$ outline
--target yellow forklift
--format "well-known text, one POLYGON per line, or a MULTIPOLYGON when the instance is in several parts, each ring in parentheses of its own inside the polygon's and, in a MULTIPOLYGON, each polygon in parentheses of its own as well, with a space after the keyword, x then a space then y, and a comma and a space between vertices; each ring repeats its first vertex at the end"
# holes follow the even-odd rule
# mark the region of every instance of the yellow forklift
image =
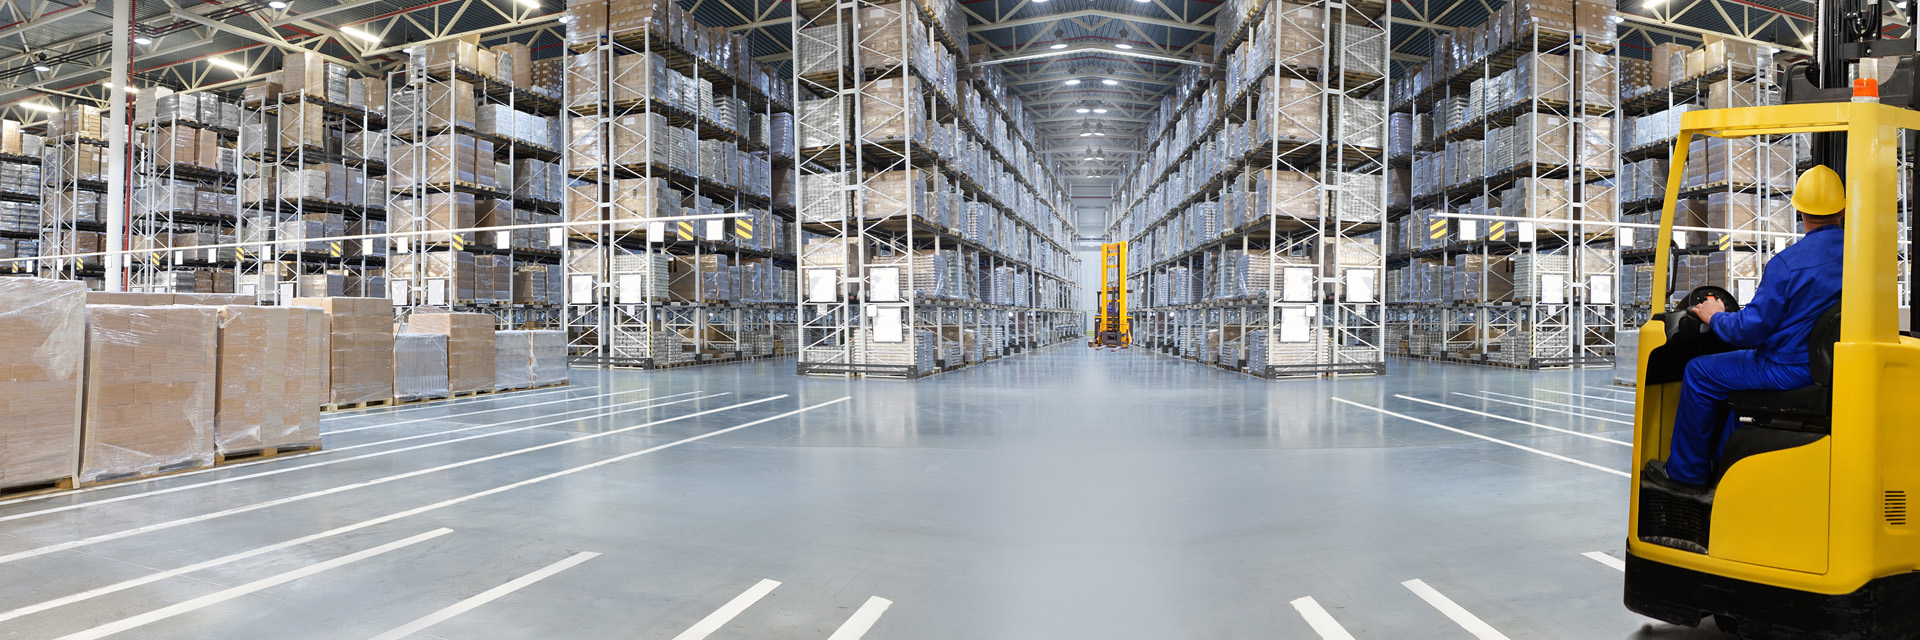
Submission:
POLYGON ((1123 242, 1102 244, 1101 251, 1101 279, 1094 335, 1088 346, 1098 348, 1124 348, 1130 345, 1131 335, 1127 305, 1127 244, 1123 242))
POLYGON ((1624 596, 1628 609, 1670 623, 1695 626, 1710 615, 1720 628, 1745 638, 1891 639, 1920 638, 1920 517, 1909 517, 1909 501, 1920 489, 1920 340, 1900 333, 1897 256, 1901 141, 1909 154, 1920 139, 1920 111, 1913 110, 1913 40, 1880 40, 1877 3, 1855 11, 1848 7, 1822 8, 1817 59, 1789 69, 1784 105, 1686 112, 1674 147, 1658 239, 1670 238, 1690 144, 1710 139, 1812 133, 1814 162, 1837 169, 1844 181, 1844 258, 1841 301, 1817 320, 1808 338, 1812 386, 1781 392, 1734 392, 1726 403, 1742 422, 1726 438, 1707 500, 1687 500, 1642 481, 1646 464, 1667 457, 1685 365, 1690 358, 1727 349, 1688 309, 1709 297, 1718 297, 1735 311, 1734 296, 1721 287, 1701 287, 1668 308, 1669 243, 1658 241, 1652 290, 1655 313, 1639 333, 1633 476, 1624 596), (1898 56, 1899 64, 1876 99, 1870 82, 1853 82, 1852 63, 1862 58, 1898 56))

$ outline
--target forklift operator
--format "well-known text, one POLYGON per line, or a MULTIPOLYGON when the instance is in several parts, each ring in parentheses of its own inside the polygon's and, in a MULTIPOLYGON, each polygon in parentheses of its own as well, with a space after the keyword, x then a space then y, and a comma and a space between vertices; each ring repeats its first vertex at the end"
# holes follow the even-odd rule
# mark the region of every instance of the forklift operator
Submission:
POLYGON ((1737 312, 1726 312, 1724 301, 1709 296, 1690 310, 1724 342, 1741 349, 1699 357, 1687 363, 1668 458, 1663 468, 1657 461, 1650 462, 1643 476, 1672 493, 1706 496, 1716 459, 1738 420, 1723 403, 1732 391, 1786 391, 1811 384, 1808 366, 1807 336, 1822 313, 1839 300, 1842 284, 1844 187, 1838 174, 1824 165, 1807 170, 1799 179, 1791 201, 1801 217, 1805 235, 1769 261, 1751 301, 1737 312))

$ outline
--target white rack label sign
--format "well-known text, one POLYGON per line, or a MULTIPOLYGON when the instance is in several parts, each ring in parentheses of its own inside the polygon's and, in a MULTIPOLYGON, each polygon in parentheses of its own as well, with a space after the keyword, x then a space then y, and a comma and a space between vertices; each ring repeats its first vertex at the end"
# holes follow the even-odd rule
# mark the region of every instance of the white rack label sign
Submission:
POLYGON ((869 269, 869 300, 876 302, 901 302, 901 294, 900 269, 896 267, 874 267, 869 269))
POLYGON ((618 281, 618 304, 640 304, 644 302, 645 280, 645 274, 620 274, 618 281))
POLYGON ((1545 304, 1565 304, 1565 277, 1558 274, 1542 274, 1540 278, 1540 301, 1545 304))
POLYGON ((590 304, 594 302, 594 283, 593 276, 589 274, 572 274, 569 279, 568 298, 567 303, 572 304, 590 304))
POLYGON ((404 306, 408 304, 410 296, 410 283, 403 280, 396 280, 388 283, 390 288, 390 295, 391 301, 394 306, 404 306))
POLYGON ((1344 272, 1346 303, 1370 303, 1375 301, 1376 273, 1373 269, 1349 269, 1344 272))
POLYGON ((1587 294, 1588 300, 1595 304, 1612 304, 1614 296, 1614 281, 1612 275, 1602 274, 1596 274, 1589 276, 1587 287, 1587 294))
POLYGON ((427 304, 433 306, 445 306, 448 302, 448 280, 444 278, 433 278, 427 280, 427 304))

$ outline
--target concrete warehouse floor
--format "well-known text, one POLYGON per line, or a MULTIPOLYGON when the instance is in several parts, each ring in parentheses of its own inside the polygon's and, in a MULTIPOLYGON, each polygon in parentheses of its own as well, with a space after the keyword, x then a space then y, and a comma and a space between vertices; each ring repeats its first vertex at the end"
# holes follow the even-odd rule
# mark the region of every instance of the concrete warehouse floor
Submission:
POLYGON ((1620 605, 1630 393, 1608 387, 1608 371, 1527 372, 1396 360, 1387 378, 1266 382, 1143 352, 1098 352, 1069 344, 920 381, 854 381, 796 378, 790 360, 652 372, 575 370, 575 386, 418 407, 325 415, 326 452, 0 505, 0 638, 448 638, 689 639, 805 638, 992 639, 1339 638, 1333 624, 1359 638, 1717 638, 1701 631, 1652 629, 1620 605))

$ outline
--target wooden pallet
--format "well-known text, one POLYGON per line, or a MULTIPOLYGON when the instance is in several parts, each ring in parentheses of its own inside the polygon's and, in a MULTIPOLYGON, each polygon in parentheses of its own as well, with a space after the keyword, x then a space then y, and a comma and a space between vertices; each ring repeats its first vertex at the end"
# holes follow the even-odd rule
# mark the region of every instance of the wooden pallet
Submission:
POLYGON ((149 474, 143 474, 138 472, 86 481, 77 481, 77 486, 83 488, 122 483, 152 480, 174 475, 211 468, 213 464, 198 464, 198 461, 187 461, 164 467, 160 471, 149 474))
POLYGON ((360 409, 386 407, 397 404, 393 398, 382 399, 343 404, 324 404, 321 408, 322 412, 342 411, 360 409))
POLYGON ((477 396, 482 395, 487 395, 496 393, 496 391, 492 389, 483 389, 479 390, 475 390, 457 391, 453 393, 453 398, 460 398, 477 396))
POLYGON ((0 499, 8 499, 17 498, 69 490, 75 486, 76 478, 69 476, 67 477, 37 482, 32 482, 0 487, 0 499))
POLYGON ((319 451, 321 447, 319 442, 305 444, 277 446, 244 451, 216 453, 215 465, 221 465, 273 458, 281 456, 319 451))
POLYGON ((450 399, 450 397, 427 397, 425 398, 419 398, 404 400, 396 398, 394 402, 395 406, 402 406, 422 404, 445 401, 450 399))

